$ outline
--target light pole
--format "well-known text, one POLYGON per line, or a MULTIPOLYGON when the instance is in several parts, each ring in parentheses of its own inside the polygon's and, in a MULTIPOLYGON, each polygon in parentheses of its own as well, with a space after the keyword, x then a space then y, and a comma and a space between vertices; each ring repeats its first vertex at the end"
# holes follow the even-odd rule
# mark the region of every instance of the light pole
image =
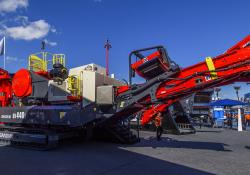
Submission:
POLYGON ((235 89, 238 101, 239 101, 239 91, 241 87, 239 86, 234 86, 234 90, 235 89))
POLYGON ((219 87, 215 87, 217 88, 214 88, 215 93, 216 91, 216 97, 218 101, 219 98, 219 93, 221 90, 221 88, 219 87))

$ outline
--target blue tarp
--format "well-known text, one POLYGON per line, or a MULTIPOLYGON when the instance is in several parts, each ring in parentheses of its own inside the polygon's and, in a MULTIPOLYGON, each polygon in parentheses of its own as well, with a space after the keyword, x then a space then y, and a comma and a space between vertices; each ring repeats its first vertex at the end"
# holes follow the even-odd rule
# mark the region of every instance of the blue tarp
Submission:
POLYGON ((228 99, 224 99, 222 100, 218 100, 210 103, 209 106, 234 106, 241 105, 245 105, 245 103, 240 101, 228 99))

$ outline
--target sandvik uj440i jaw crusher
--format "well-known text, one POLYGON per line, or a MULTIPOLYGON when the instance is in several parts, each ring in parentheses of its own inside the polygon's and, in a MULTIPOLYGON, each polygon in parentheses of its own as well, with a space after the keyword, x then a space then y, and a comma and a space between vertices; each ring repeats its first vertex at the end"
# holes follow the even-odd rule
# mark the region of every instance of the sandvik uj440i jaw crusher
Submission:
POLYGON ((104 139, 115 139, 125 143, 132 143, 137 140, 136 136, 132 134, 124 123, 129 117, 137 115, 140 116, 142 126, 152 120, 158 112, 164 113, 168 107, 183 98, 195 92, 208 88, 230 84, 237 81, 249 81, 250 69, 250 35, 221 55, 213 58, 207 57, 205 61, 186 68, 181 68, 170 59, 165 49, 161 46, 159 46, 132 51, 129 57, 129 83, 125 83, 105 75, 106 72, 104 68, 95 64, 90 64, 74 68, 68 70, 65 66, 65 56, 62 54, 52 54, 45 52, 30 55, 28 69, 21 69, 13 75, 2 69, 0 71, 0 140, 7 145, 25 146, 44 149, 52 148, 58 145, 61 140, 74 137, 78 139, 87 138, 93 136, 104 139), (136 74, 147 80, 141 84, 132 84, 132 77, 136 74), (132 57, 138 58, 132 63, 132 57), (143 53, 152 53, 146 56, 143 53))

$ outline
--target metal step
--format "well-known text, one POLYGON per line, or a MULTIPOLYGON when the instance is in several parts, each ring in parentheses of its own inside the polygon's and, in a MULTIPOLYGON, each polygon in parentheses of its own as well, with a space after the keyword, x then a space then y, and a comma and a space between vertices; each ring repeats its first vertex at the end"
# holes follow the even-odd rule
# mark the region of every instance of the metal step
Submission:
POLYGON ((118 125, 113 126, 107 129, 111 132, 109 133, 111 133, 118 139, 119 139, 120 142, 126 144, 132 144, 138 142, 138 140, 137 136, 132 133, 134 132, 131 132, 129 127, 121 125, 118 124, 118 125))
POLYGON ((103 125, 96 128, 95 129, 95 138, 102 141, 106 141, 118 143, 127 144, 132 144, 138 142, 139 140, 136 135, 132 132, 128 126, 125 126, 118 123, 119 124, 107 125, 103 125))
POLYGON ((180 134, 188 134, 195 133, 196 132, 193 126, 191 125, 193 124, 187 123, 177 123, 177 126, 179 130, 180 134))

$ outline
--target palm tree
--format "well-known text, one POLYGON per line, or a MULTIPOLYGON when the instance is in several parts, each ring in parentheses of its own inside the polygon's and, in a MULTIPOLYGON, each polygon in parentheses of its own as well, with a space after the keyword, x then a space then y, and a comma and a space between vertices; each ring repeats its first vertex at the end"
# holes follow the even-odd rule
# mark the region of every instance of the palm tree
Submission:
POLYGON ((236 92, 236 94, 238 101, 240 100, 239 97, 239 91, 241 87, 239 86, 234 86, 234 88, 236 92))

